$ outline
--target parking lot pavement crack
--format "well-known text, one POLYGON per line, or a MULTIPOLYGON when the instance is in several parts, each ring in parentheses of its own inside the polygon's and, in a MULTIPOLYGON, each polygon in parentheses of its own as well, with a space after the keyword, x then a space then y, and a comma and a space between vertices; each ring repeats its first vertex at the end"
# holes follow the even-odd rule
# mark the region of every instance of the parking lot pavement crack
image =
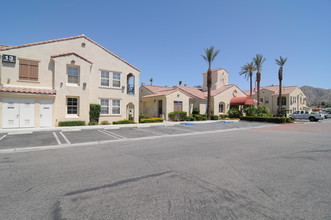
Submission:
POLYGON ((145 179, 160 176, 173 172, 174 171, 169 170, 169 171, 160 172, 160 173, 151 174, 139 177, 127 179, 116 182, 109 184, 104 185, 81 190, 70 192, 65 194, 65 196, 69 196, 76 195, 82 193, 93 191, 106 188, 114 187, 125 184, 139 181, 143 179, 145 179))

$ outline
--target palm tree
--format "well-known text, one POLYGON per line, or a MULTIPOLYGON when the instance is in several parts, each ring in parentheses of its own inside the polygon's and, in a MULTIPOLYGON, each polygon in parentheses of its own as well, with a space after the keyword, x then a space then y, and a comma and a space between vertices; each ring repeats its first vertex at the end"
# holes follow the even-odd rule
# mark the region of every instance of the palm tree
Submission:
POLYGON ((209 48, 204 49, 205 53, 206 54, 201 55, 207 62, 208 63, 207 78, 207 90, 208 88, 207 95, 207 119, 210 120, 210 112, 211 94, 211 85, 212 81, 211 74, 212 74, 211 65, 215 58, 219 53, 221 51, 217 50, 215 52, 214 47, 215 46, 212 46, 209 48))
POLYGON ((179 81, 179 85, 182 85, 182 81, 179 81))
POLYGON ((279 67, 278 75, 279 83, 279 93, 278 104, 279 102, 278 111, 278 115, 282 114, 281 113, 282 105, 282 87, 283 71, 283 67, 287 60, 287 58, 284 58, 280 56, 280 58, 279 59, 275 59, 276 63, 279 67))
POLYGON ((150 81, 150 85, 154 84, 153 83, 153 78, 150 78, 149 81, 150 81))
POLYGON ((250 96, 252 96, 252 79, 253 73, 256 69, 256 67, 252 61, 251 63, 247 63, 247 64, 242 66, 241 69, 240 75, 246 74, 245 75, 245 77, 250 79, 250 96))
POLYGON ((262 70, 262 65, 265 60, 261 54, 257 54, 253 59, 253 61, 256 67, 257 73, 256 72, 257 89, 257 106, 259 106, 260 100, 260 87, 261 75, 260 71, 262 70))

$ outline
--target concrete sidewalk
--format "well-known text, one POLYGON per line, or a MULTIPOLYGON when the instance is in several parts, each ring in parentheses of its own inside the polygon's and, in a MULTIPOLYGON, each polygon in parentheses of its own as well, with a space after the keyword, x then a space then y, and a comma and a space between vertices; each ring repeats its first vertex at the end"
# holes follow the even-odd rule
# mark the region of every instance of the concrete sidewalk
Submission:
POLYGON ((208 121, 191 121, 175 122, 167 121, 160 123, 147 123, 131 124, 111 125, 107 125, 79 126, 62 127, 58 127, 36 128, 18 128, 0 129, 0 134, 6 133, 11 134, 19 134, 36 132, 41 131, 75 131, 79 130, 100 129, 116 129, 128 127, 137 128, 143 127, 162 126, 171 126, 178 125, 182 123, 199 124, 209 123, 226 122, 230 121, 233 122, 237 122, 240 120, 210 120, 208 121))

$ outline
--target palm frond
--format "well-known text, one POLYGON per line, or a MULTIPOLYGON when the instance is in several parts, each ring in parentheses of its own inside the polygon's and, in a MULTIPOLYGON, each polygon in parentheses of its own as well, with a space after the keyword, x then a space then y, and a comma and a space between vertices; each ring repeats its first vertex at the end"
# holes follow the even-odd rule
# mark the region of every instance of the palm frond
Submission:
POLYGON ((253 59, 253 61, 256 67, 256 69, 258 72, 261 71, 263 62, 265 62, 266 59, 264 58, 263 57, 261 54, 257 54, 253 59))
POLYGON ((204 59, 205 60, 206 60, 209 66, 210 69, 212 63, 215 58, 219 53, 221 51, 217 50, 215 52, 214 46, 209 47, 211 48, 206 48, 204 49, 205 53, 206 54, 201 55, 204 59))
POLYGON ((287 56, 286 58, 283 58, 281 55, 279 59, 275 59, 277 65, 280 65, 278 66, 283 67, 287 60, 287 56))

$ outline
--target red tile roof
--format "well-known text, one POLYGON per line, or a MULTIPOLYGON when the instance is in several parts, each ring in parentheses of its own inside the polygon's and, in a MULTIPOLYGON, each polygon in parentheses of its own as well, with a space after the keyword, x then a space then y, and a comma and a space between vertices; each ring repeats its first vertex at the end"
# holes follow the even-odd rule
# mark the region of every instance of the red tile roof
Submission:
MULTIPOLYGON (((260 87, 260 91, 261 90, 265 89, 271 91, 275 95, 279 94, 279 85, 276 85, 272 86, 260 87)), ((294 90, 298 88, 298 86, 288 86, 284 87, 283 85, 282 90, 282 94, 289 94, 294 91, 294 90)), ((253 96, 256 93, 257 89, 253 89, 252 94, 253 96)), ((248 94, 249 96, 250 92, 251 91, 247 90, 245 91, 244 91, 247 96, 248 94)))
POLYGON ((113 53, 104 47, 84 35, 80 35, 76 36, 57 39, 38 42, 26 44, 15 46, 9 46, 1 48, 0 47, 0 51, 15 49, 20 48, 44 44, 57 42, 71 40, 81 38, 83 38, 87 40, 101 48, 118 59, 135 69, 140 72, 142 71, 138 69, 138 68, 130 64, 126 61, 113 53))
POLYGON ((81 56, 74 52, 69 52, 65 53, 56 55, 52 55, 51 58, 55 58, 64 56, 68 56, 73 55, 78 57, 82 59, 91 64, 92 64, 94 63, 85 58, 81 56))
POLYGON ((0 93, 4 92, 13 93, 21 93, 36 94, 53 95, 57 94, 55 89, 47 89, 35 88, 17 87, 4 86, 0 86, 0 93))

